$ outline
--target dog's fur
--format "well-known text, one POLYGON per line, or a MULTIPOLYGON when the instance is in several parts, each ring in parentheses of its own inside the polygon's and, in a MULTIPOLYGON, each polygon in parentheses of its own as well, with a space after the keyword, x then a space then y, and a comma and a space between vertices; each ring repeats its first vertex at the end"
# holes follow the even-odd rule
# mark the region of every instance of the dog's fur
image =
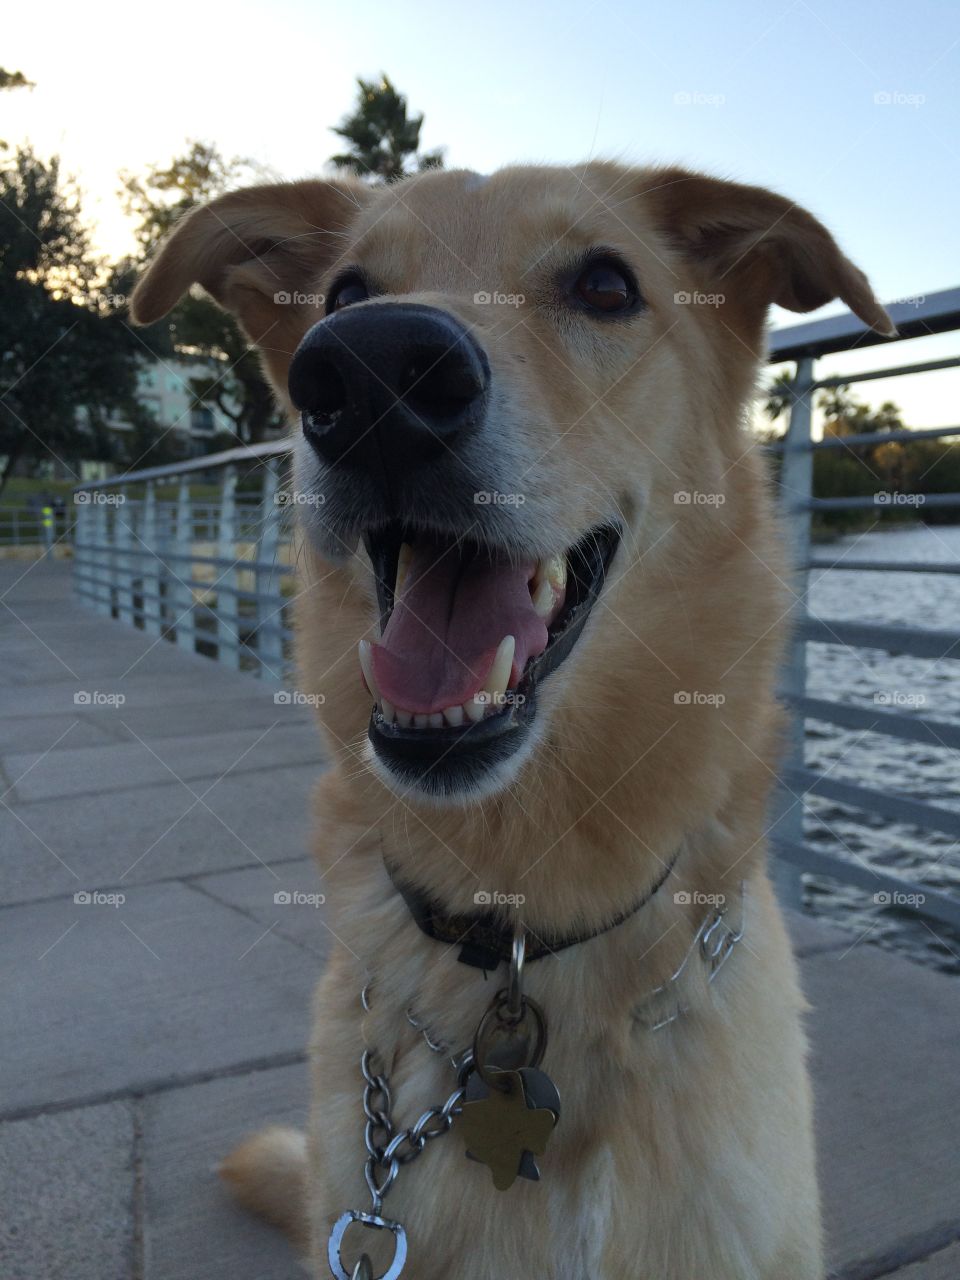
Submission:
MULTIPOLYGON (((333 764, 316 786, 317 851, 335 944, 316 998, 310 1135, 267 1129, 229 1156, 222 1173, 242 1202, 286 1228, 325 1277, 328 1231, 343 1209, 366 1208, 358 1058, 365 1042, 380 1050, 393 1087, 395 1119, 407 1125, 454 1088, 451 1069, 406 1022, 408 1008, 455 1048, 466 1046, 497 985, 420 933, 384 871, 383 854, 453 911, 470 910, 476 889, 525 895, 524 919, 536 933, 596 929, 633 903, 679 848, 675 871, 649 904, 615 929, 528 967, 525 986, 546 1010, 551 1031, 545 1066, 562 1091, 563 1115, 541 1164, 542 1180, 497 1193, 483 1167, 466 1161, 455 1127, 402 1172, 383 1210, 406 1225, 414 1280, 621 1277, 668 1280, 817 1280, 823 1273, 801 996, 786 934, 765 870, 766 807, 779 746, 773 684, 790 592, 762 469, 743 423, 762 359, 769 304, 807 312, 837 297, 880 332, 891 326, 865 279, 812 216, 773 193, 673 169, 639 170, 595 162, 582 169, 510 168, 482 181, 462 172, 430 172, 384 188, 341 179, 259 187, 227 195, 182 221, 139 285, 132 304, 138 322, 155 321, 196 281, 240 320, 283 403, 291 354, 322 312, 313 300, 276 304, 277 292, 322 293, 342 263, 361 263, 391 296, 443 308, 467 325, 487 351, 496 386, 479 489, 525 492, 525 504, 497 517, 536 556, 568 547, 595 523, 619 514, 626 530, 603 594, 570 658, 544 682, 532 747, 490 796, 437 806, 371 769, 365 734, 371 706, 358 677, 356 644, 375 624, 371 568, 361 549, 335 550, 308 522, 296 626, 303 691, 324 695, 319 715, 333 764), (746 937, 712 985, 700 980, 681 1019, 655 1033, 640 1028, 631 1013, 677 967, 706 911, 696 894, 737 897, 745 883, 746 937), (614 248, 635 270, 649 310, 625 325, 608 324, 566 312, 550 287, 558 265, 595 244, 614 248), (479 290, 525 295, 517 308, 474 302, 479 290), (372 980, 373 1010, 362 1023, 358 992, 372 980), (722 497, 678 504, 677 492, 722 497), (676 702, 679 691, 720 698, 676 702)), ((300 441, 300 486, 315 482, 316 463, 300 441)))

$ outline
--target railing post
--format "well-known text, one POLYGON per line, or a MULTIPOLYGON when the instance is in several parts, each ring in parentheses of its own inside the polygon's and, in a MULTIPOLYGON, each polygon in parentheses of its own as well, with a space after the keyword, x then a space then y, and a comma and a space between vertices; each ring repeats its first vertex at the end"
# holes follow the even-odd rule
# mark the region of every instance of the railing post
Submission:
POLYGON ((225 467, 221 483, 218 537, 218 558, 230 562, 226 568, 221 563, 216 566, 216 577, 218 660, 228 667, 238 668, 240 664, 239 616, 238 575, 236 567, 237 553, 237 504, 236 500, 237 468, 232 465, 225 467))
POLYGON ((93 585, 93 596, 95 608, 107 616, 112 616, 113 560, 106 504, 95 501, 95 494, 100 491, 90 491, 93 509, 92 530, 92 541, 95 548, 91 556, 92 566, 95 577, 93 585))
MULTIPOLYGON (((133 514, 126 511, 126 495, 119 492, 114 508, 113 520, 114 530, 116 599, 118 618, 130 625, 134 625, 134 598, 133 587, 135 568, 141 557, 130 554, 134 549, 134 531, 130 524, 133 514)), ((96 490, 96 497, 107 496, 102 490, 96 490)))
POLYGON ((257 635, 257 651, 259 662, 259 673, 262 678, 282 681, 284 673, 283 627, 283 605, 275 606, 267 599, 272 583, 276 581, 276 594, 282 598, 282 569, 278 561, 283 508, 278 500, 280 483, 280 465, 276 459, 270 459, 265 463, 261 497, 261 512, 260 533, 256 550, 257 563, 273 566, 268 569, 257 568, 255 576, 257 635))
MULTIPOLYGON (((781 487, 781 517, 792 569, 790 584, 795 593, 788 616, 789 636, 782 673, 782 688, 792 696, 803 697, 806 687, 806 642, 799 634, 799 625, 808 613, 807 588, 811 516, 808 503, 812 495, 813 474, 812 425, 812 405, 814 374, 814 358, 806 357, 798 360, 795 377, 791 385, 793 398, 782 456, 781 487)), ((801 846, 804 840, 804 803, 781 783, 774 794, 772 839, 775 851, 777 839, 801 846)), ((801 873, 783 859, 775 858, 773 866, 775 884, 782 904, 799 909, 803 904, 801 873)), ((791 706, 789 747, 782 765, 785 770, 804 769, 805 720, 802 713, 791 706)))
POLYGON ((80 500, 89 496, 85 490, 72 495, 76 513, 74 532, 74 581, 76 594, 82 599, 92 599, 93 589, 91 584, 84 581, 84 577, 92 571, 91 557, 85 546, 93 541, 92 512, 89 502, 80 500))
POLYGON ((174 622, 177 646, 191 653, 195 652, 195 635, 193 591, 191 584, 193 577, 192 549, 193 545, 193 508, 189 477, 185 475, 180 478, 178 489, 174 549, 178 553, 173 563, 174 583, 171 589, 174 605, 174 622))
POLYGON ((162 564, 157 543, 158 537, 158 525, 155 481, 147 480, 144 499, 140 549, 147 553, 141 558, 143 569, 141 577, 143 598, 143 621, 145 632, 160 635, 162 630, 161 573, 162 564), (155 605, 155 615, 151 616, 151 605, 155 605))

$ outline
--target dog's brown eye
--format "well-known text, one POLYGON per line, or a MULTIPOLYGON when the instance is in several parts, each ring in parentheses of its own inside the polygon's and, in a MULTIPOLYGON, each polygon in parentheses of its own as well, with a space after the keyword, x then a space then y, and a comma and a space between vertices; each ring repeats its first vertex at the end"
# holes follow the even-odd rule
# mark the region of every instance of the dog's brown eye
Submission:
POLYGON ((336 285, 328 302, 328 314, 352 304, 366 300, 369 296, 368 288, 359 276, 351 275, 343 279, 336 285))
POLYGON ((638 292, 635 285, 624 270, 614 263, 605 261, 595 261, 586 266, 574 282, 573 291, 577 299, 589 309, 609 314, 633 309, 638 300, 638 292))

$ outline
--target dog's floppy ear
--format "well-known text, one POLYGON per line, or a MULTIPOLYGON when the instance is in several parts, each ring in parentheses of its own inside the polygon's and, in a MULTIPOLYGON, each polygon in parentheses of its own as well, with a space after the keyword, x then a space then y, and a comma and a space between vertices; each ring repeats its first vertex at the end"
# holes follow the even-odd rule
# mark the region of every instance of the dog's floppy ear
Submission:
POLYGON ((874 294, 865 275, 846 258, 827 229, 813 215, 769 190, 708 177, 673 167, 645 175, 643 197, 653 207, 656 224, 676 248, 698 264, 711 290, 722 295, 749 324, 761 325, 771 303, 796 312, 809 312, 838 297, 869 327, 886 336, 897 336, 894 324, 874 294))
POLYGON ((304 292, 304 305, 312 305, 307 292, 321 270, 335 260, 343 248, 343 232, 371 194, 360 181, 309 181, 248 187, 228 194, 190 212, 179 222, 137 284, 131 299, 130 313, 135 324, 150 324, 168 313, 193 283, 199 283, 220 305, 234 314, 250 339, 256 343, 272 327, 298 309, 297 292, 304 292))

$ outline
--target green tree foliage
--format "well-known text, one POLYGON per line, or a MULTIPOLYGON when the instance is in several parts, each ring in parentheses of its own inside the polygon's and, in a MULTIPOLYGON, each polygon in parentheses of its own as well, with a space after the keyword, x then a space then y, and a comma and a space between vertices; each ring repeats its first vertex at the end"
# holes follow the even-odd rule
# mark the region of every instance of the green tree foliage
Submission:
MULTIPOLYGON (((218 410, 232 424, 235 437, 231 442, 258 443, 283 427, 283 420, 261 371, 260 359, 230 316, 205 295, 191 293, 184 297, 163 323, 166 336, 161 348, 167 359, 195 362, 199 357, 210 360, 210 376, 190 378, 190 388, 197 404, 218 410)), ((121 174, 125 208, 136 220, 137 257, 124 265, 125 273, 132 278, 152 255, 160 241, 187 211, 236 187, 268 177, 261 168, 244 158, 225 159, 213 144, 189 140, 187 151, 164 165, 153 165, 144 176, 121 174)))
POLYGON ((20 148, 0 164, 0 453, 7 457, 0 478, 0 493, 18 463, 30 465, 55 458, 71 469, 83 458, 118 460, 117 435, 106 427, 107 416, 116 413, 135 426, 143 443, 157 436, 155 426, 136 398, 137 374, 143 347, 116 309, 110 276, 92 251, 74 185, 61 181, 57 159, 45 164, 28 148, 20 148))
POLYGON ((401 178, 412 170, 443 167, 442 151, 418 154, 423 115, 408 117, 406 98, 397 91, 387 76, 382 74, 379 83, 358 78, 358 99, 353 113, 344 118, 332 131, 349 143, 349 150, 331 157, 332 164, 367 178, 387 182, 401 178))

